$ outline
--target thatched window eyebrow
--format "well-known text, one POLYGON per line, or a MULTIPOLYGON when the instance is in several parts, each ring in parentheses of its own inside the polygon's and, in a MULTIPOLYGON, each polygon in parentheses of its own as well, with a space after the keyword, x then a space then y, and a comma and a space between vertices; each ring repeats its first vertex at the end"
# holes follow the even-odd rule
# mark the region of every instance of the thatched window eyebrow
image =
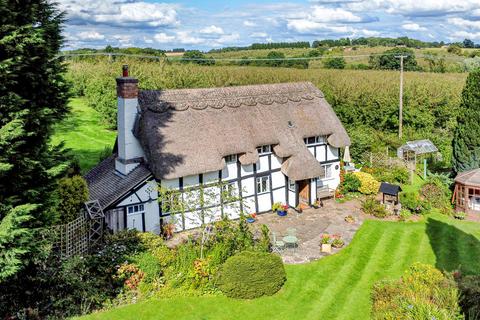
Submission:
POLYGON ((257 151, 259 155, 268 154, 272 152, 271 147, 271 145, 265 145, 257 147, 257 151))
POLYGON ((310 137, 304 138, 304 141, 306 145, 308 145, 321 144, 326 142, 326 136, 314 136, 310 137))
POLYGON ((228 164, 232 163, 236 163, 237 161, 237 154, 231 154, 233 155, 229 155, 225 156, 225 162, 228 164))

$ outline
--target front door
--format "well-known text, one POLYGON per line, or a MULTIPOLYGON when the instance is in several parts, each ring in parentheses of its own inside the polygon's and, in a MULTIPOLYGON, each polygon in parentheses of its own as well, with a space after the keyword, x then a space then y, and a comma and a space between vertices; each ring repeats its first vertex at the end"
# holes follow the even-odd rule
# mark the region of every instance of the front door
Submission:
POLYGON ((298 180, 299 199, 299 204, 308 205, 309 205, 310 184, 310 181, 308 180, 300 180, 299 182, 298 180))

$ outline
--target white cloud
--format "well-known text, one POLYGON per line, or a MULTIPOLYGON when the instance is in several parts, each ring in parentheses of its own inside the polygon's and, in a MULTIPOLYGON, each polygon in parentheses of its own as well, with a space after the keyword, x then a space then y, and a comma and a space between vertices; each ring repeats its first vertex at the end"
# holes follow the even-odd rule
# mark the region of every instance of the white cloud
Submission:
POLYGON ((158 33, 154 35, 154 40, 159 43, 169 43, 174 41, 175 40, 175 36, 171 36, 166 34, 167 33, 158 33))
POLYGON ((461 40, 466 39, 476 40, 480 40, 480 32, 474 32, 460 31, 456 31, 458 32, 454 32, 451 36, 451 39, 461 40))
POLYGON ((309 19, 316 22, 361 22, 363 19, 359 16, 356 15, 351 12, 341 8, 329 8, 321 6, 313 6, 313 10, 309 16, 309 19))
POLYGON ((243 25, 246 27, 255 27, 257 24, 255 22, 248 20, 247 20, 243 22, 243 25))
POLYGON ((105 36, 96 31, 82 31, 77 34, 77 38, 81 40, 104 40, 105 38, 105 36))
POLYGON ((451 24, 464 28, 477 29, 479 29, 480 31, 480 21, 476 21, 468 20, 461 18, 449 18, 447 21, 451 24))
POLYGON ((382 34, 378 31, 372 30, 362 29, 360 30, 356 30, 354 33, 354 35, 362 35, 368 37, 373 37, 381 35, 382 34))
POLYGON ((199 37, 193 36, 191 32, 185 31, 178 31, 176 35, 176 40, 181 43, 184 44, 191 45, 200 44, 204 42, 205 40, 199 37))
POLYGON ((438 16, 445 15, 450 13, 467 12, 478 8, 478 0, 365 0, 346 4, 346 7, 355 11, 365 12, 371 10, 383 10, 390 14, 400 14, 408 16, 438 16))
POLYGON ((77 0, 59 0, 59 8, 67 13, 68 23, 77 25, 90 24, 121 25, 132 25, 152 27, 167 26, 173 26, 178 25, 176 6, 171 4, 159 3, 151 3, 140 1, 119 0, 113 1, 77 0))
POLYGON ((409 31, 423 31, 428 30, 424 27, 421 27, 419 24, 415 23, 406 23, 402 25, 402 28, 409 31))
POLYGON ((328 24, 316 22, 310 20, 302 19, 296 19, 294 20, 289 20, 287 23, 287 28, 295 31, 301 33, 311 33, 321 31, 330 31, 340 33, 345 33, 349 31, 348 27, 344 25, 338 25, 328 24))
POLYGON ((223 35, 214 41, 218 42, 216 43, 225 44, 233 44, 238 40, 240 39, 240 35, 238 33, 235 33, 227 35, 223 35))
POLYGON ((255 38, 264 38, 268 37, 268 34, 264 32, 255 32, 251 34, 250 33, 250 37, 255 38))
POLYGON ((207 27, 206 27, 200 30, 200 33, 209 34, 224 34, 224 32, 222 28, 220 27, 214 26, 216 25, 212 25, 207 27))

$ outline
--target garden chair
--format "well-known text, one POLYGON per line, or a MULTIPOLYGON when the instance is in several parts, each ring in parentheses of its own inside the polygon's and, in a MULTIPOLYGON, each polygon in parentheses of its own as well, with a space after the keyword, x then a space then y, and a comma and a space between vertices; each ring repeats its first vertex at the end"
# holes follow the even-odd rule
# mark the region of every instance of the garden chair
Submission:
POLYGON ((276 233, 271 231, 273 239, 272 244, 272 252, 280 254, 283 249, 285 249, 285 244, 283 241, 279 240, 277 240, 276 233))
POLYGON ((298 246, 298 239, 296 235, 297 232, 295 228, 288 228, 287 231, 287 236, 283 238, 287 239, 288 237, 288 245, 295 251, 298 246))

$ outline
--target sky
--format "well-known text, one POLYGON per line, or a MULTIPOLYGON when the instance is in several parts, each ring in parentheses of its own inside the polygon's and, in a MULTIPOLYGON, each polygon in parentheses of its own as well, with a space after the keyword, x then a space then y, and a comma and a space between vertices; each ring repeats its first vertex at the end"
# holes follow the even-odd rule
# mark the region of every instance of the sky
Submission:
POLYGON ((227 1, 213 0, 209 1, 179 0, 56 0, 60 10, 65 11, 67 19, 64 34, 66 41, 65 49, 86 48, 102 48, 108 45, 116 47, 149 47, 168 50, 174 48, 197 49, 205 50, 230 46, 244 46, 255 43, 302 41, 311 41, 319 39, 336 39, 342 37, 354 38, 375 36, 388 37, 406 36, 426 41, 457 42, 467 38, 480 43, 480 0, 295 0, 287 1, 237 0, 227 1))

